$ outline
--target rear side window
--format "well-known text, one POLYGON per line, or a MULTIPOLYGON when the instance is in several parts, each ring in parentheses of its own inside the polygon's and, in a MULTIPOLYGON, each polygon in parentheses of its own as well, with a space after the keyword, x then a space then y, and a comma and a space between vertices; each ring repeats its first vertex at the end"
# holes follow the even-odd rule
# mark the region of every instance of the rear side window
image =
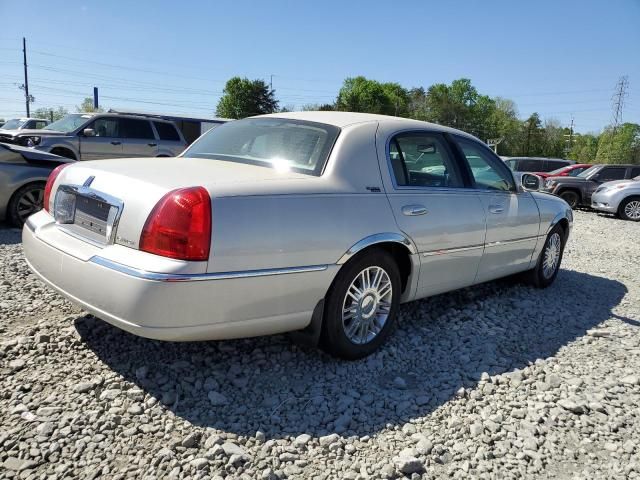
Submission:
POLYGON ((543 161, 536 160, 532 159, 522 159, 518 161, 518 168, 514 171, 523 172, 548 171, 556 169, 557 167, 546 169, 543 161))
POLYGON ((618 167, 605 167, 597 176, 598 180, 603 181, 621 180, 625 178, 626 168, 618 167))
POLYGON ((156 129, 158 133, 160 140, 173 141, 180 141, 180 137, 176 129, 173 124, 162 122, 153 122, 156 129))
POLYGON ((141 139, 155 139, 155 137, 149 121, 123 118, 120 121, 120 135, 122 138, 141 139))
POLYGON ((462 187, 463 183, 452 155, 443 139, 438 134, 417 132, 399 134, 393 138, 390 143, 389 153, 392 170, 397 186, 422 187, 462 187))
POLYGON ((560 161, 554 160, 548 160, 546 163, 546 170, 544 171, 551 171, 562 168, 568 165, 568 164, 569 163, 560 161))
POLYGON ((638 176, 640 176, 640 167, 635 167, 631 169, 631 173, 630 178, 634 178, 638 176))
POLYGON ((579 167, 573 169, 569 172, 569 176, 577 176, 589 167, 579 167))

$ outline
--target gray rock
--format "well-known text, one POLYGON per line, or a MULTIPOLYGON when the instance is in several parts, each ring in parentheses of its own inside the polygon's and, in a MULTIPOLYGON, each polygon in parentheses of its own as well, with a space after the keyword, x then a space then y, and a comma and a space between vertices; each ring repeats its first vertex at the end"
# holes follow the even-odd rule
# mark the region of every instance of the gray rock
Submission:
POLYGON ((293 440, 293 445, 296 447, 301 448, 307 445, 308 444, 312 437, 308 434, 302 434, 298 436, 293 440))
POLYGON ((231 442, 225 442, 221 445, 224 451, 227 456, 237 455, 242 456, 246 455, 246 453, 244 449, 236 444, 231 442))
POLYGON ((184 438, 181 442, 181 446, 187 448, 196 448, 199 444, 201 437, 201 433, 199 432, 192 432, 184 438))
POLYGON ((216 391, 209 391, 207 395, 210 402, 212 406, 224 406, 228 404, 228 401, 226 397, 222 394, 216 391))

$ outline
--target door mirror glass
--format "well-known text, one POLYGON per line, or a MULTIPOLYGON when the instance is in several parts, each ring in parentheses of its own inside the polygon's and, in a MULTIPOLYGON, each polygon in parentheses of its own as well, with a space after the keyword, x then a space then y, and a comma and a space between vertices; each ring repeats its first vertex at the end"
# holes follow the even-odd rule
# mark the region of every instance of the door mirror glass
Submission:
POLYGON ((542 183, 541 178, 536 175, 528 173, 522 175, 521 183, 524 190, 531 191, 538 191, 540 188, 542 183))
POLYGON ((85 128, 83 131, 83 135, 86 137, 92 137, 96 136, 95 130, 91 128, 85 128))
POLYGON ((430 143, 432 144, 421 144, 417 145, 417 152, 423 154, 432 154, 436 153, 436 147, 434 143, 430 143))

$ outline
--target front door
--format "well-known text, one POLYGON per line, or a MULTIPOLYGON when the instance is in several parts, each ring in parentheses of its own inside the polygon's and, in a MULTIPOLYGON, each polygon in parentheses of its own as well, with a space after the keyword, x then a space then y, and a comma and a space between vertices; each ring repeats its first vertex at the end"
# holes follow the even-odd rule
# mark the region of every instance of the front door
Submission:
POLYGON ((485 213, 474 191, 464 186, 462 173, 448 144, 441 134, 427 131, 413 131, 401 133, 391 137, 380 129, 378 135, 379 154, 385 187, 397 223, 400 229, 414 241, 420 256, 420 273, 416 297, 424 297, 473 284, 482 254, 485 231, 485 213))
POLYGON ((536 201, 530 193, 518 189, 508 168, 493 152, 478 143, 459 136, 453 136, 464 156, 470 169, 474 189, 486 215, 486 234, 484 251, 476 279, 478 283, 508 275, 528 268, 531 261, 533 252, 539 239, 540 218, 536 201))
POLYGON ((83 132, 79 132, 80 156, 80 160, 90 160, 114 158, 118 158, 122 157, 122 139, 120 135, 120 131, 119 118, 111 117, 98 118, 86 127, 94 131, 94 136, 84 136, 83 132))

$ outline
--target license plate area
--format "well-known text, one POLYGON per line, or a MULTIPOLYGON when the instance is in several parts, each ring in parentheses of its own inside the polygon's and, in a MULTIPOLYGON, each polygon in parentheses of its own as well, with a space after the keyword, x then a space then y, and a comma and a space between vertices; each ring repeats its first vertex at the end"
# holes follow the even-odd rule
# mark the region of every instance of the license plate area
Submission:
POLYGON ((113 243, 116 228, 123 206, 121 201, 113 197, 86 187, 69 185, 62 185, 57 191, 54 203, 54 217, 61 229, 74 236, 79 237, 97 245, 102 246, 113 243))

